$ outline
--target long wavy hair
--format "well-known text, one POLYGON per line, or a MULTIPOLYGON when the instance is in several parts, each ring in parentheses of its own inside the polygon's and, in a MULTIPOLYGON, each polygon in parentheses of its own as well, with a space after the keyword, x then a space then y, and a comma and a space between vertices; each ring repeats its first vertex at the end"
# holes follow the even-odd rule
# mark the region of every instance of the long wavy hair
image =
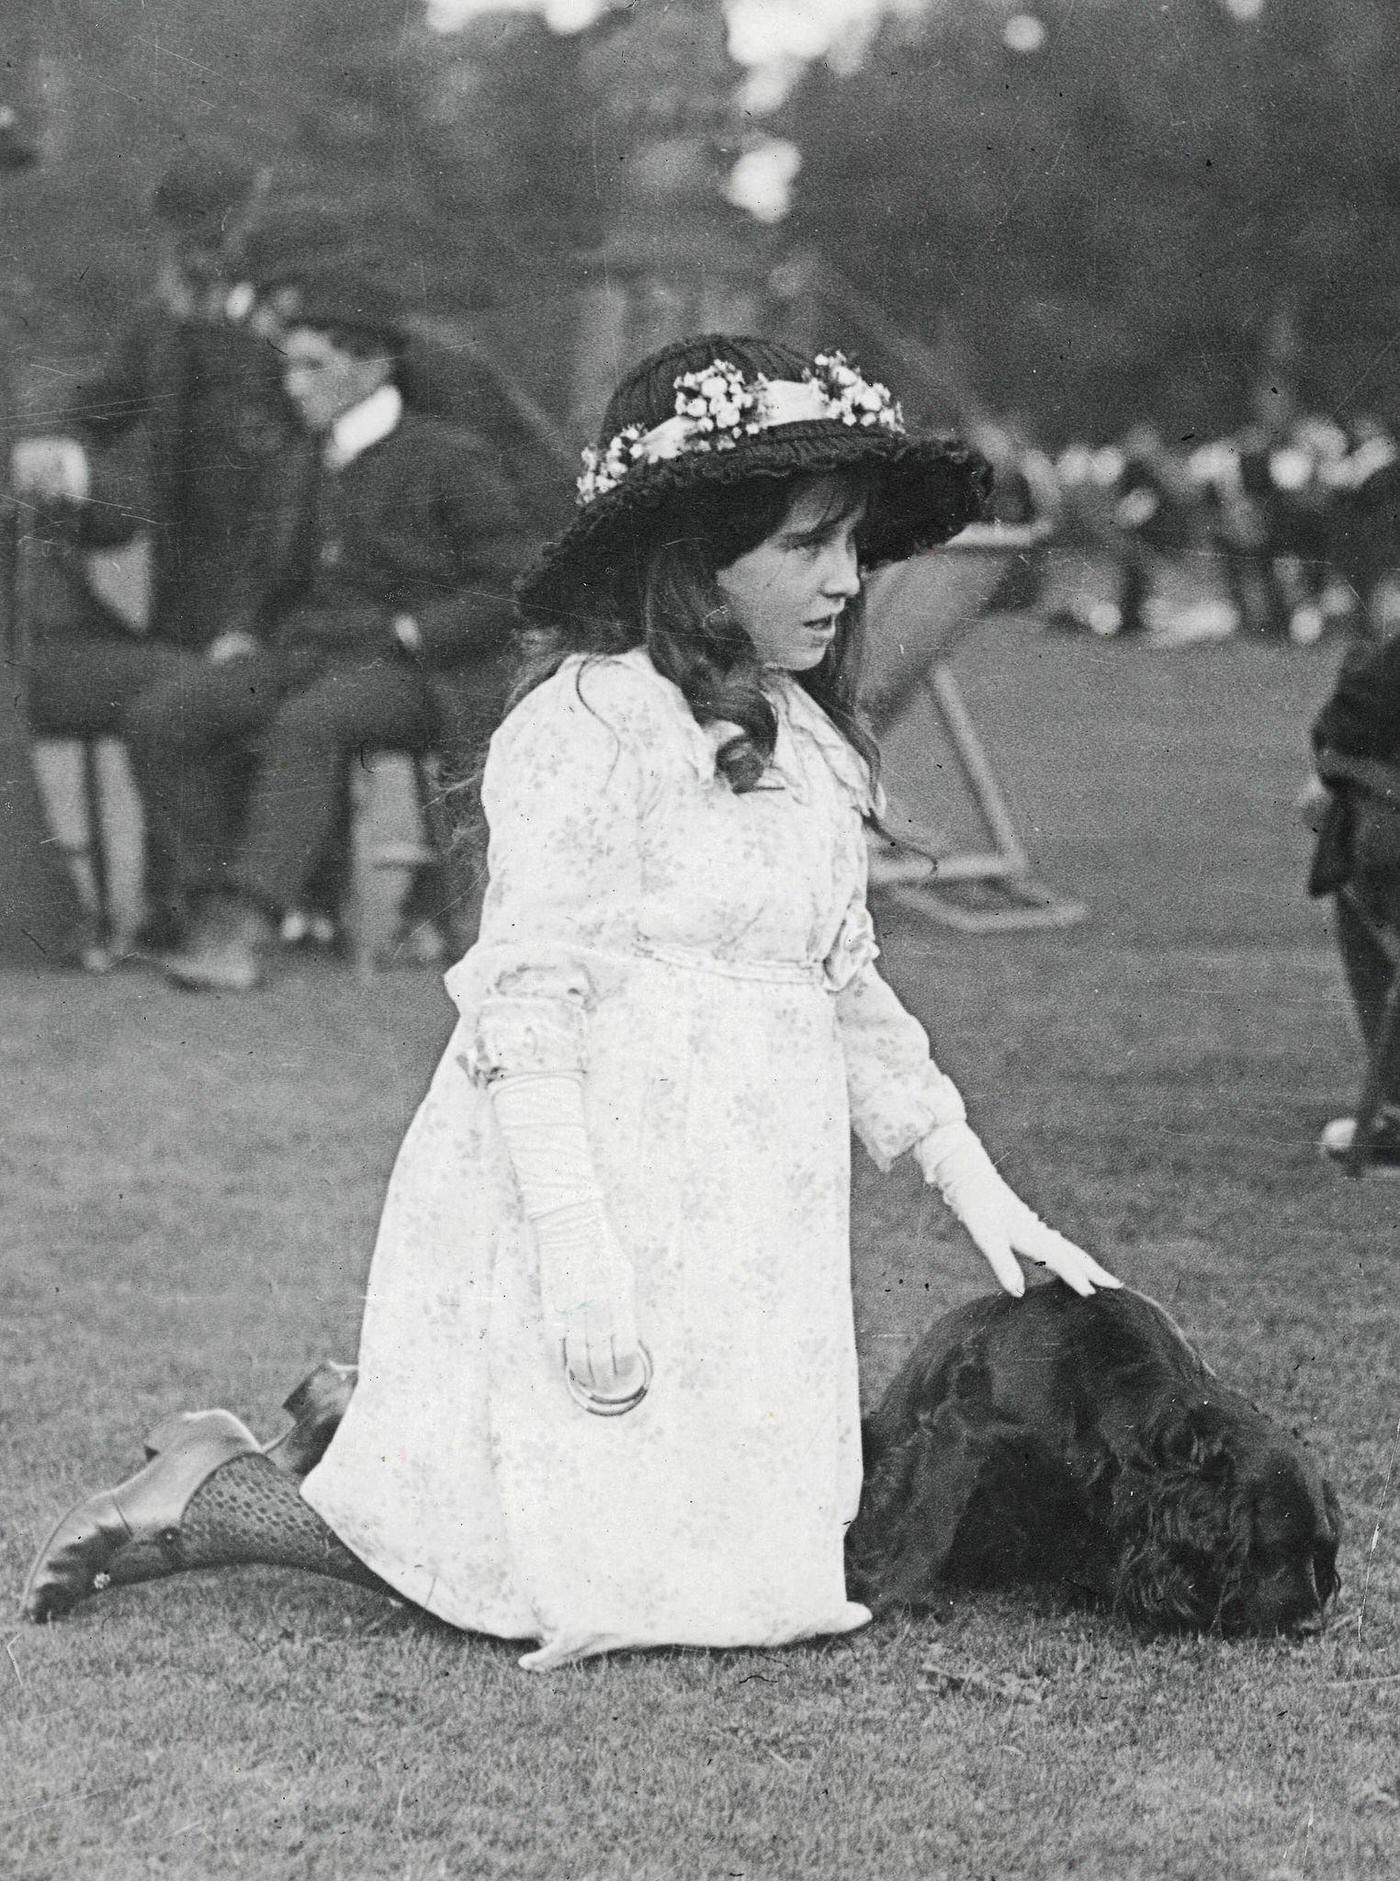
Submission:
MULTIPOLYGON (((522 659, 510 702, 515 705, 573 654, 604 656, 644 646, 657 670, 678 687, 701 726, 723 720, 738 728, 716 752, 717 767, 736 794, 754 789, 772 758, 777 735, 777 714, 762 684, 762 663, 719 586, 718 573, 778 531, 807 480, 783 477, 691 490, 682 499, 644 515, 623 553, 566 617, 526 617, 521 636, 522 659)), ((864 643, 864 613, 859 597, 843 609, 834 639, 818 666, 791 676, 818 704, 866 763, 874 783, 879 772, 879 749, 857 714, 856 701, 864 643)), ((868 479, 859 472, 818 479, 830 496, 817 528, 833 528, 857 512, 868 496, 868 479)))

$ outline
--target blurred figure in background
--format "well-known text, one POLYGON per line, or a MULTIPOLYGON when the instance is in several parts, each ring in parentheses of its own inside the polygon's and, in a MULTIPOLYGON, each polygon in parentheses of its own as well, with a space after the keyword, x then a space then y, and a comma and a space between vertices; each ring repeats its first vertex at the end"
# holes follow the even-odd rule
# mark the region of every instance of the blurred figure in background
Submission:
POLYGON ((1327 553, 1330 566, 1352 599, 1354 625, 1372 640, 1385 640, 1400 627, 1400 451, 1386 427, 1370 416, 1357 419, 1351 429, 1350 450, 1334 475, 1332 499, 1329 507, 1327 553))
MULTIPOLYGON (((395 378, 406 335, 402 309, 391 291, 371 278, 346 271, 304 280, 280 342, 287 392, 305 427, 299 447, 284 459, 281 488, 261 545, 267 577, 262 608, 236 657, 142 696, 127 719, 128 746, 148 814, 177 863, 180 891, 200 909, 188 943, 163 961, 172 978, 191 988, 244 992, 260 982, 264 954, 286 912, 298 906, 338 814, 346 759, 358 750, 440 752, 456 772, 470 772, 504 709, 513 626, 512 579, 531 551, 532 537, 492 456, 472 435, 407 410, 395 378), (256 739, 257 772, 245 826, 222 813, 218 793, 200 787, 200 778, 256 739)), ((463 949, 475 937, 479 887, 462 872, 447 910, 463 949)))
MULTIPOLYGON (((473 434, 492 456, 500 480, 511 490, 529 528, 540 534, 555 534, 567 519, 557 500, 556 452, 572 464, 572 452, 559 437, 541 435, 549 422, 537 408, 522 412, 520 390, 478 349, 466 328, 420 317, 404 324, 395 360, 394 381, 407 411, 473 434)), ((382 280, 393 277, 381 234, 333 200, 294 198, 270 202, 242 248, 251 322, 277 347, 296 324, 310 281, 347 272, 382 280)), ((378 953, 381 966, 435 964, 457 957, 463 945, 452 909, 456 892, 442 864, 434 858, 412 867, 397 906, 392 934, 378 953)), ((351 806, 348 770, 335 830, 301 907, 287 910, 280 925, 283 945, 340 946, 338 911, 350 879, 351 806)))
MULTIPOLYGON (((1334 691, 1313 725, 1315 777, 1303 800, 1304 814, 1318 836, 1309 881, 1310 894, 1334 896, 1337 942, 1362 1037, 1371 1056, 1384 1035, 1396 974, 1392 955, 1400 935, 1400 639, 1377 645, 1361 643, 1346 655, 1334 691)), ((1400 1059, 1383 1067, 1383 1106, 1371 1133, 1371 1166, 1400 1171, 1400 1059)), ((1355 1139, 1355 1117, 1335 1118, 1323 1131, 1319 1147, 1328 1159, 1346 1161, 1355 1139)))
POLYGON ((1155 624, 1151 616, 1165 570, 1172 561, 1187 556, 1200 542, 1194 494, 1180 458, 1171 451, 1154 423, 1144 420, 1131 427, 1117 446, 1122 465, 1114 487, 1114 519, 1118 568, 1118 635, 1142 634, 1155 624))
MULTIPOLYGON (((1112 569, 1111 581, 1115 586, 1121 582, 1120 524, 1118 518, 1118 487, 1126 466, 1122 451, 1115 445, 1092 446, 1076 439, 1063 448, 1052 467, 1059 498, 1056 513, 1057 547, 1081 558, 1090 569, 1107 563, 1112 569)), ((1058 597, 1045 613, 1046 624, 1064 631, 1088 631, 1105 638, 1117 634, 1123 622, 1118 597, 1099 591, 1099 582, 1094 582, 1082 593, 1072 591, 1058 597)))
MULTIPOLYGON (((153 685, 176 690, 208 667, 219 667, 252 643, 265 575, 255 528, 270 468, 295 431, 295 414, 284 396, 278 355, 245 320, 247 308, 236 296, 238 248, 258 197, 258 178, 239 162, 192 150, 170 165, 151 202, 162 246, 156 282, 106 368, 76 388, 45 433, 20 440, 11 460, 14 488, 47 515, 48 550, 39 558, 28 679, 31 720, 36 732, 126 737, 130 707, 153 685), (94 601, 83 582, 82 551, 119 544, 144 532, 150 539, 150 605, 143 631, 94 601)), ((180 944, 188 918, 175 859, 161 844, 165 819, 146 820, 145 914, 136 946, 155 951, 180 944)), ((231 752, 199 780, 231 815, 247 779, 243 753, 231 752)))
POLYGON ((1252 390, 1253 418, 1234 437, 1234 464, 1221 507, 1222 543, 1233 596, 1244 633, 1310 644, 1324 632, 1330 606, 1329 513, 1340 467, 1349 452, 1346 432, 1330 418, 1307 415, 1283 373, 1267 373, 1252 390))
POLYGON ((1005 574, 982 605, 981 612, 1022 612, 1034 608, 1040 601, 1045 584, 1050 543, 1061 521, 1061 495, 1053 461, 1033 440, 1029 427, 1015 414, 975 417, 965 426, 965 436, 993 465, 994 481, 988 520, 1022 534, 1022 544, 1008 560, 1005 574))

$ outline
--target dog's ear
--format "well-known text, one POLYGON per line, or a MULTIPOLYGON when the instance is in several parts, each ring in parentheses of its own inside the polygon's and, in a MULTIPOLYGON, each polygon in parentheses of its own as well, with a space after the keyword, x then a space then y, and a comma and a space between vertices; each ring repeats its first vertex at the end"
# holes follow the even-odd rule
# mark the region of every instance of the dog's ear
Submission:
POLYGON ((1329 1531, 1314 1551, 1314 1574, 1323 1606, 1341 1592, 1341 1577, 1336 1565, 1343 1533, 1343 1519, 1339 1500, 1331 1481, 1326 1478, 1322 1479, 1322 1497, 1324 1514, 1329 1531))
POLYGON ((1140 1441, 1117 1486, 1114 1517, 1119 1543, 1118 1603, 1127 1612, 1148 1623, 1208 1627, 1216 1622, 1243 1572, 1251 1540, 1246 1490, 1230 1439, 1231 1420, 1217 1407, 1197 1399, 1168 1405, 1140 1434, 1140 1441))
POLYGON ((959 1527, 994 1444, 984 1416, 951 1399, 920 1415, 900 1441, 883 1443, 875 1466, 867 1475, 858 1514, 846 1538, 852 1596, 879 1610, 894 1605, 921 1605, 933 1600, 954 1547, 959 1527))

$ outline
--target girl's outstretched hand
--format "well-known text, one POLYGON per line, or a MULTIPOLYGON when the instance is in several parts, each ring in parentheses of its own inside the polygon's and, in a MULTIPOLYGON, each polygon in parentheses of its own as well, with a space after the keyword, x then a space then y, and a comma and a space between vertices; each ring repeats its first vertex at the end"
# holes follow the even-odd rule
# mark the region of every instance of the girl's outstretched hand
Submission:
POLYGON ((1025 1283, 1016 1255, 1045 1266, 1079 1294, 1087 1297, 1099 1288, 1116 1288, 1123 1284, 1080 1248, 1040 1220, 1003 1180, 978 1137, 965 1122, 951 1122, 936 1129, 915 1146, 914 1154, 927 1180, 935 1186, 990 1265, 1000 1285, 1016 1297, 1024 1293, 1025 1283))

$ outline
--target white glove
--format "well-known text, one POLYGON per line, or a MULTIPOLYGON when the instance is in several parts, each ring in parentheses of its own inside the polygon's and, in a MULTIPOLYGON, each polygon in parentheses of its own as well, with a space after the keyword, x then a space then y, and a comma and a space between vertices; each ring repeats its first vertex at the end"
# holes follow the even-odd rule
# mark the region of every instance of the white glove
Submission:
POLYGON ((542 1301, 549 1330, 561 1345, 567 1381, 584 1407, 605 1415, 629 1410, 642 1400, 650 1381, 649 1364, 637 1332, 633 1274, 607 1219, 587 1140, 581 1079, 574 1074, 541 1074, 499 1078, 488 1087, 536 1243, 542 1301))
POLYGON ((36 437, 19 440, 13 447, 11 458, 11 481, 19 494, 41 501, 65 501, 80 505, 87 500, 90 487, 90 473, 85 450, 76 440, 62 437, 36 437))
POLYGON ((1026 1282, 1015 1258, 1016 1254, 1045 1266, 1079 1294, 1087 1297, 1099 1287, 1116 1288, 1123 1284, 1068 1239, 1042 1222, 1002 1179, 978 1137, 965 1122, 951 1122, 936 1129, 915 1145, 913 1153, 929 1183, 934 1184, 990 1265, 1000 1285, 1013 1296, 1023 1295, 1026 1282))

